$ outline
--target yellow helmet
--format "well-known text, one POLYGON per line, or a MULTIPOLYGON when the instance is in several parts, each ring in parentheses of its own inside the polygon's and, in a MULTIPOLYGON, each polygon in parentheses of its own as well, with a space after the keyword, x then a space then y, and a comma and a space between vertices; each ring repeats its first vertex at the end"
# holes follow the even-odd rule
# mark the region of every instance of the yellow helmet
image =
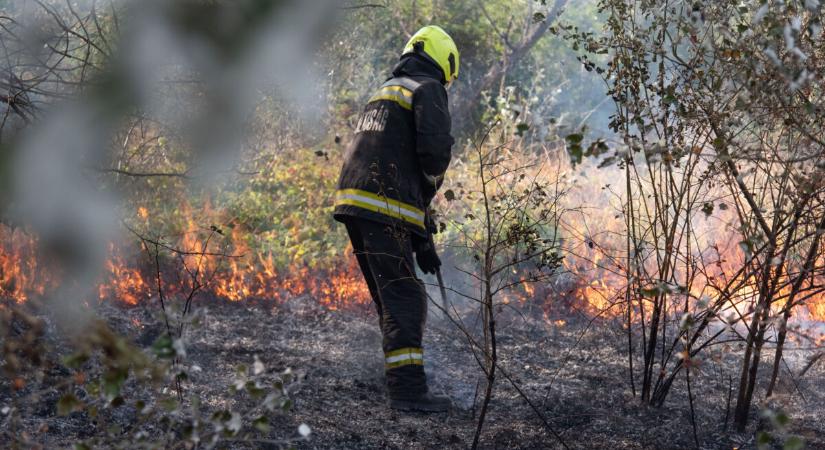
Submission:
POLYGON ((459 68, 459 52, 452 38, 441 28, 437 26, 425 26, 413 35, 403 50, 402 56, 412 53, 422 54, 432 60, 442 71, 444 75, 444 81, 448 84, 458 78, 459 68))

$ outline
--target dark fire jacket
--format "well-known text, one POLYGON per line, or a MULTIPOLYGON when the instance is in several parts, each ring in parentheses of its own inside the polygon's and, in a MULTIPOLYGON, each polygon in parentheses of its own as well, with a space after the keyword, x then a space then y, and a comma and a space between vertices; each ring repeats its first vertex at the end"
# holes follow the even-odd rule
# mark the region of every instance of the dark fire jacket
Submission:
POLYGON ((386 81, 370 99, 356 125, 354 139, 346 151, 337 190, 334 217, 341 222, 348 217, 358 217, 382 223, 403 223, 418 235, 426 236, 425 212, 440 185, 440 181, 449 165, 453 143, 447 93, 441 81, 443 76, 437 66, 416 55, 410 55, 403 58, 393 71, 393 77, 386 81))

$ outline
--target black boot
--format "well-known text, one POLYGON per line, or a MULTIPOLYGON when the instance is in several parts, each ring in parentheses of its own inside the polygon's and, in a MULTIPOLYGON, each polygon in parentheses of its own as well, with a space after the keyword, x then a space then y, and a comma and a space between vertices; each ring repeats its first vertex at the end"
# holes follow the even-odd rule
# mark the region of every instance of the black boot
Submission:
POLYGON ((407 398, 390 398, 389 406, 393 409, 405 411, 432 412, 446 412, 450 410, 451 406, 451 401, 448 397, 435 395, 428 392, 417 397, 407 398))

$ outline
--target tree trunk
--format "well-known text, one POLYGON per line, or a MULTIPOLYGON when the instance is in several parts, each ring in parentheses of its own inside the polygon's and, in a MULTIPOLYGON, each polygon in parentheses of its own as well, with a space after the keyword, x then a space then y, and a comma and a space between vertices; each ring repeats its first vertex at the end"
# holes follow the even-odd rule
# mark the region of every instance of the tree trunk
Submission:
POLYGON ((461 133, 473 129, 472 125, 478 117, 479 106, 484 92, 492 90, 532 49, 546 33, 560 15, 569 0, 557 0, 544 20, 527 31, 522 41, 511 50, 504 55, 503 59, 495 62, 486 72, 477 84, 468 86, 454 104, 452 115, 453 127, 461 133))

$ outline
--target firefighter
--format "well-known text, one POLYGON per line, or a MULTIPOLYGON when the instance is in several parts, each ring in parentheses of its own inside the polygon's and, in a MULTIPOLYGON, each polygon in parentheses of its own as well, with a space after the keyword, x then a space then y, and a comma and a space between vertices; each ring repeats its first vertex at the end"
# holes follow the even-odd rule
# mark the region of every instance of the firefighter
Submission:
POLYGON ((423 273, 435 273, 441 264, 429 234, 437 231, 427 211, 431 201, 440 187, 451 158, 451 120, 448 108, 447 88, 458 77, 459 53, 451 37, 438 26, 427 26, 418 31, 408 42, 390 78, 373 94, 355 125, 355 137, 346 152, 337 190, 334 217, 345 225, 378 314, 382 334, 386 376, 390 407, 395 409, 434 412, 448 411, 451 401, 446 397, 434 395, 428 390, 424 368, 423 334, 427 310, 427 295, 421 280, 416 277, 415 262, 423 273))

